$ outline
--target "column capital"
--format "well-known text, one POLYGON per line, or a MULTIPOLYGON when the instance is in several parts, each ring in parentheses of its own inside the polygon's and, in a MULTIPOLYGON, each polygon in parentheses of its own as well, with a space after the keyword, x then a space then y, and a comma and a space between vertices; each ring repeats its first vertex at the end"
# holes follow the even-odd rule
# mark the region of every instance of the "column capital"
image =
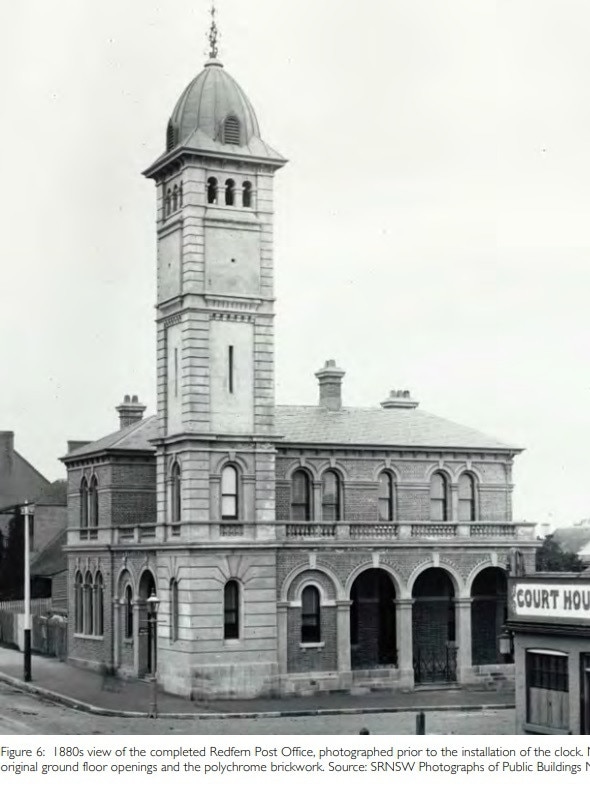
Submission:
POLYGON ((336 600, 336 607, 339 609, 343 609, 350 608, 352 605, 352 600, 348 600, 344 599, 342 600, 336 600))
POLYGON ((414 602, 414 598, 394 598, 393 602, 395 606, 401 609, 405 609, 412 608, 414 602))
POLYGON ((454 600, 455 605, 459 607, 470 607, 472 603, 473 599, 473 598, 469 597, 465 598, 466 597, 461 597, 457 598, 457 596, 454 600))

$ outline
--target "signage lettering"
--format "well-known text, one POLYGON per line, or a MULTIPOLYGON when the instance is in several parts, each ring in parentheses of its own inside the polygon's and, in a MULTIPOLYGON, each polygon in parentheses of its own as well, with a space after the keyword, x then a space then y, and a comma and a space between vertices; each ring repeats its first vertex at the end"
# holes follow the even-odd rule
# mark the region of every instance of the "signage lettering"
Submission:
POLYGON ((562 584, 522 583, 516 582, 513 588, 512 605, 516 616, 579 618, 590 624, 590 585, 562 584))

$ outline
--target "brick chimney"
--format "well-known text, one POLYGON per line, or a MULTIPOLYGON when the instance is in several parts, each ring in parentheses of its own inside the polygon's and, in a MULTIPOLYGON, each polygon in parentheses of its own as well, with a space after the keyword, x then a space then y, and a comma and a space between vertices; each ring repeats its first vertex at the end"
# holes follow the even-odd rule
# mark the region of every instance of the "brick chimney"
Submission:
POLYGON ((319 382, 319 405, 324 407, 331 411, 339 411, 342 407, 342 396, 341 392, 342 386, 342 379, 345 374, 345 372, 337 367, 335 360, 331 359, 326 361, 324 367, 315 374, 319 382))
POLYGON ((412 409, 417 407, 419 403, 418 401, 412 399, 409 390, 391 390, 387 399, 381 402, 381 407, 385 409, 396 409, 394 408, 412 409))
POLYGON ((123 402, 115 408, 119 414, 120 424, 121 429, 143 420, 143 414, 146 408, 143 404, 139 403, 137 395, 125 395, 123 402))
POLYGON ((14 431, 0 431, 0 467, 3 473, 11 473, 14 454, 14 431))

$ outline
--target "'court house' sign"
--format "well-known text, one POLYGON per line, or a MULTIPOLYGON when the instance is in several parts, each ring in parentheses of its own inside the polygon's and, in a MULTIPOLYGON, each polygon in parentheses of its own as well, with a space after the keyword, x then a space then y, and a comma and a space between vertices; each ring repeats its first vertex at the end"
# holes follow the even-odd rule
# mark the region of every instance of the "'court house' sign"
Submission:
POLYGON ((590 584, 568 584, 517 582, 512 587, 512 607, 516 617, 556 617, 583 620, 590 625, 590 584))

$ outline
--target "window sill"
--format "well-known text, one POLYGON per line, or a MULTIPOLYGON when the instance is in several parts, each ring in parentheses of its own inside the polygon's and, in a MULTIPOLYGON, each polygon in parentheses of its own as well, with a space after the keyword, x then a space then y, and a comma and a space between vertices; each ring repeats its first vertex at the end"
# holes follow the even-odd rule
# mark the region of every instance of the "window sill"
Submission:
POLYGON ((325 642, 300 642, 299 647, 303 650, 322 650, 325 646, 325 642))
POLYGON ((571 735, 572 732, 568 729, 556 728, 529 723, 525 722, 523 725, 523 729, 524 731, 536 734, 553 735, 571 735))
POLYGON ((96 641, 101 641, 104 639, 104 635, 85 634, 81 633, 74 633, 74 638, 77 639, 96 641))

